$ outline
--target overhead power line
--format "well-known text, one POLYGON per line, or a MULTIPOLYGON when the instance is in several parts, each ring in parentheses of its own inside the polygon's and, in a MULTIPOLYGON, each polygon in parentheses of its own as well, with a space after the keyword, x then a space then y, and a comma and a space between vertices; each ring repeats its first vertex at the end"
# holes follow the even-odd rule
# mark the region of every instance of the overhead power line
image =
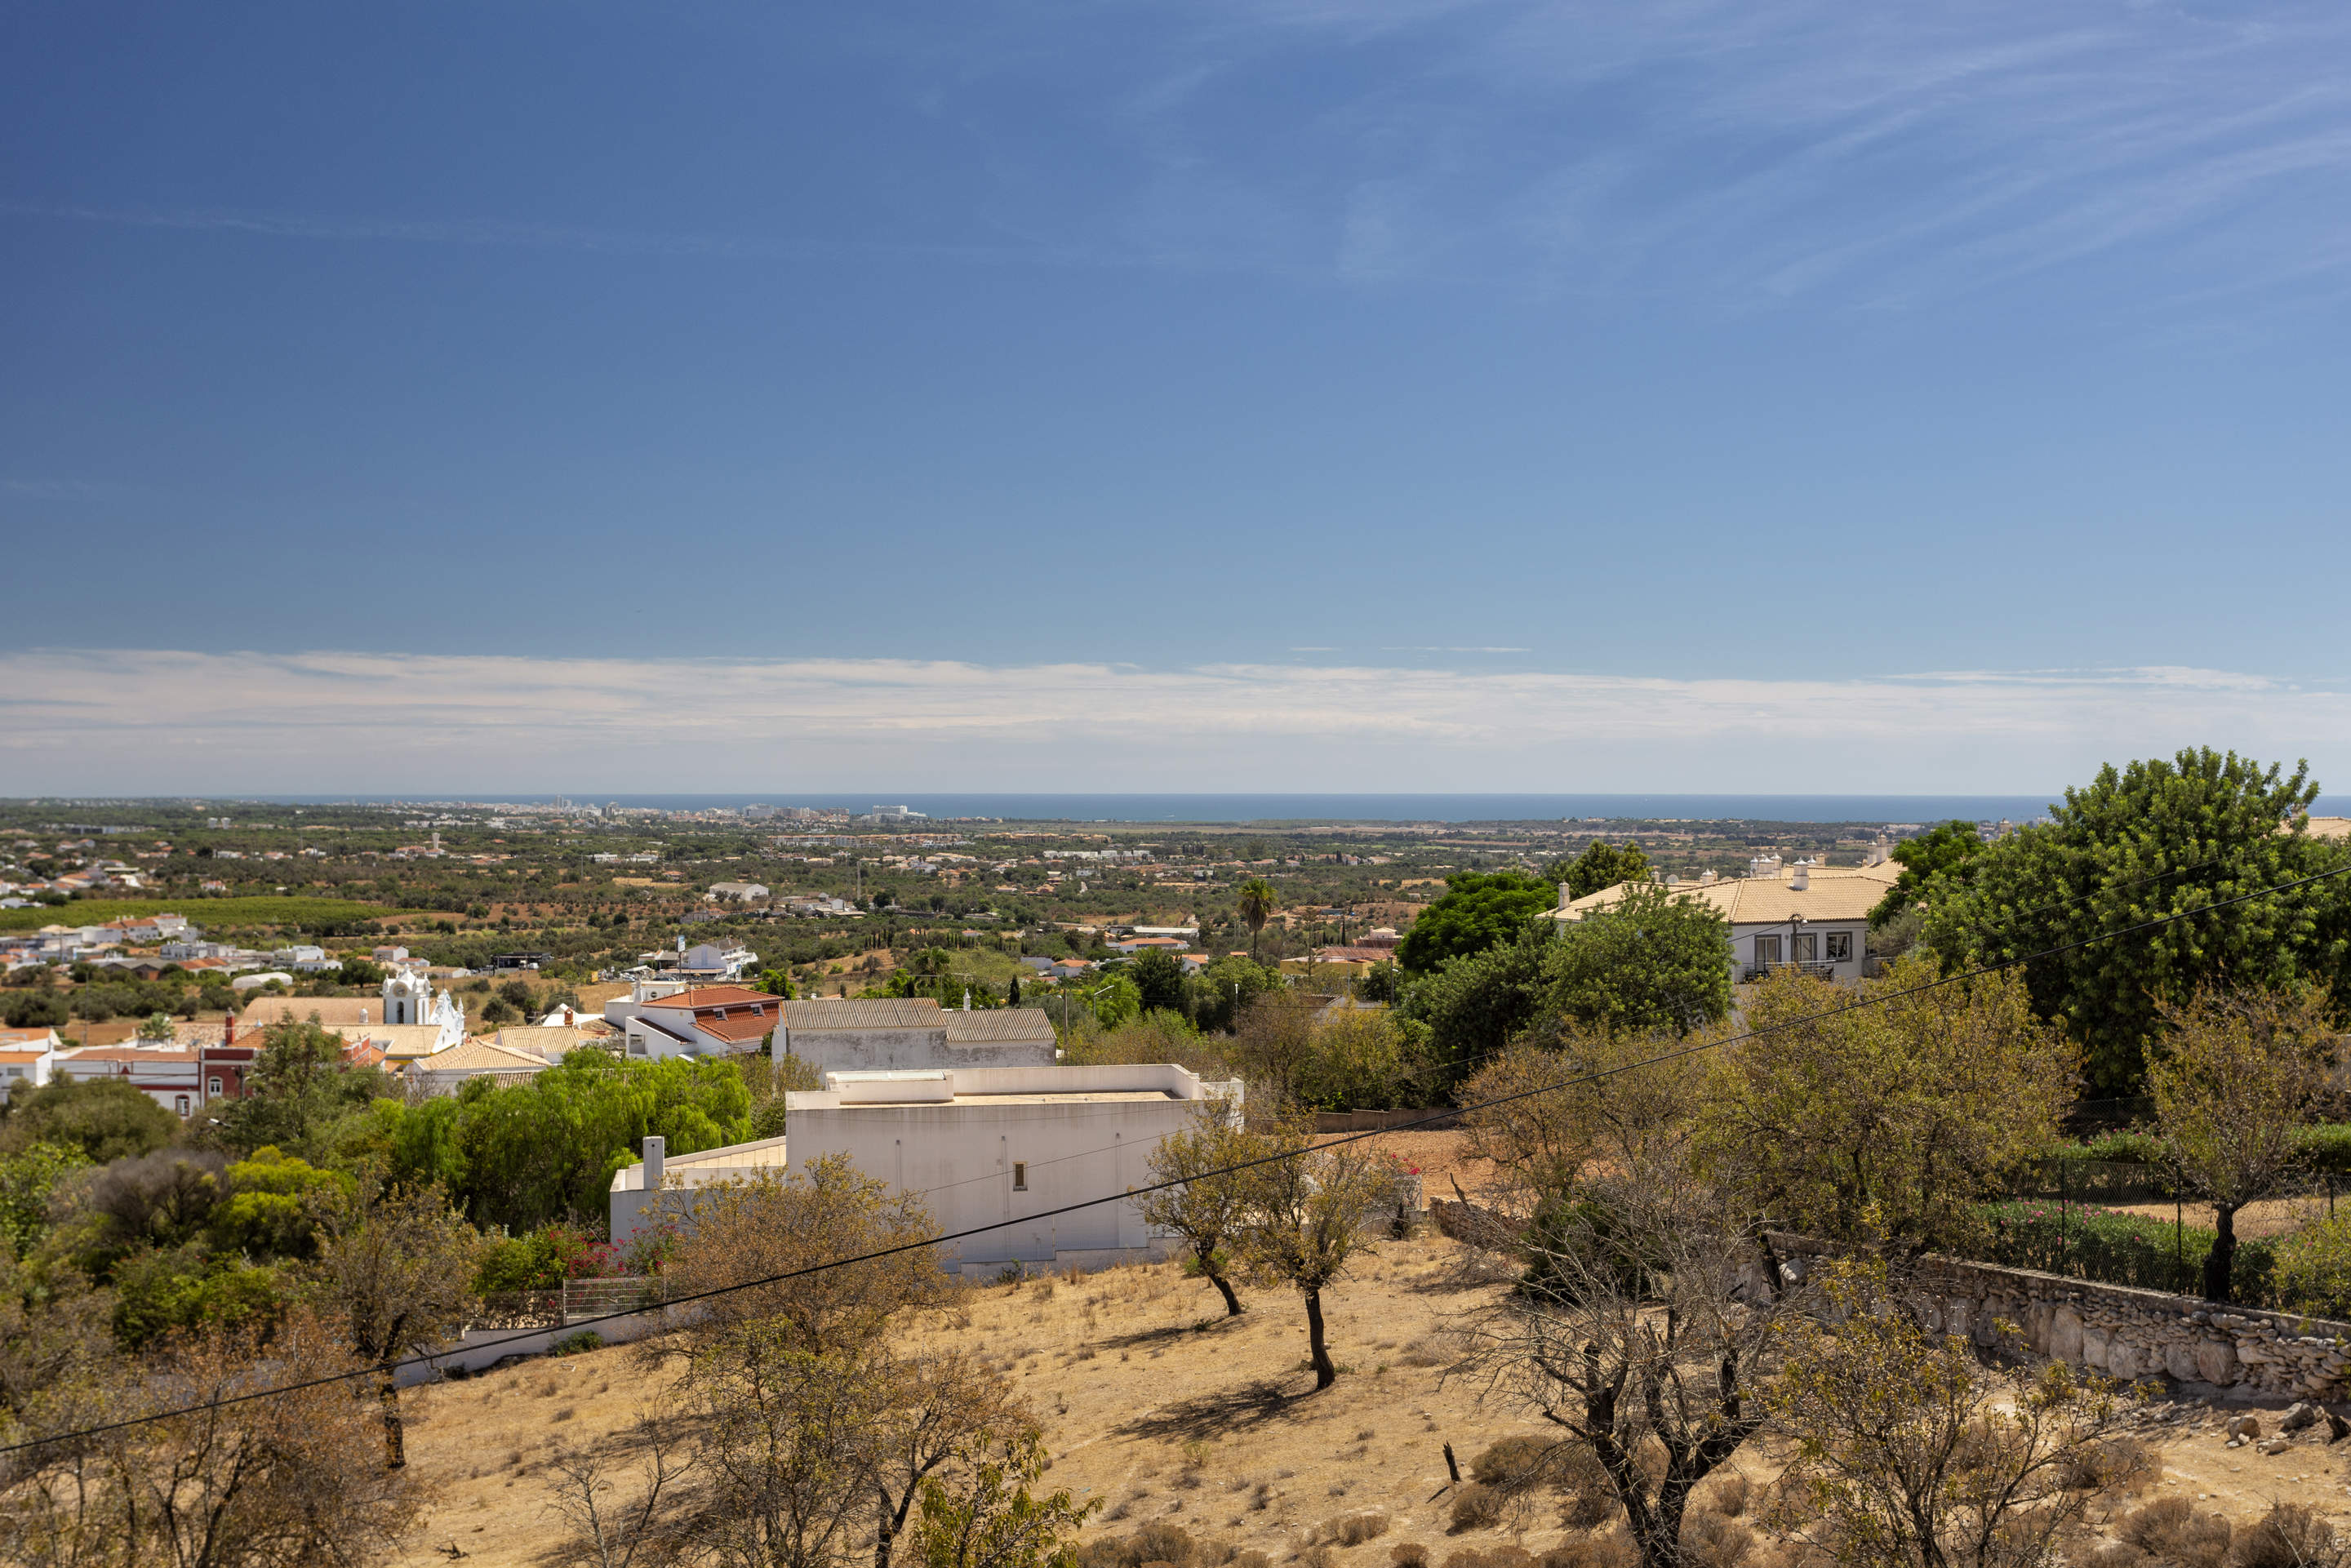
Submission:
MULTIPOLYGON (((1124 1189, 1029 1214, 668 1299, 658 1305, 664 1310, 904 1254, 1185 1186, 1189 1181, 1236 1174, 1447 1119, 1602 1081, 1936 990, 2048 957, 2161 928, 2256 899, 2321 883, 2351 872, 2348 862, 2323 872, 2023 955, 1990 963, 1896 991, 1883 991, 1784 1022, 1698 1042, 1628 1062, 1445 1110, 1392 1126, 1336 1136, 1303 1148, 1240 1161, 1186 1176, 1124 1189)), ((1 1446, 0 1455, 60 1444, 183 1416, 384 1374, 387 1365, 379 1364, 1 1446)), ((643 1308, 598 1313, 563 1325, 573 1329, 642 1314, 643 1308)), ((465 1348, 475 1352, 520 1343, 548 1331, 525 1331, 465 1348)), ((402 1357, 388 1364, 391 1370, 432 1364, 452 1354, 446 1351, 402 1357)))

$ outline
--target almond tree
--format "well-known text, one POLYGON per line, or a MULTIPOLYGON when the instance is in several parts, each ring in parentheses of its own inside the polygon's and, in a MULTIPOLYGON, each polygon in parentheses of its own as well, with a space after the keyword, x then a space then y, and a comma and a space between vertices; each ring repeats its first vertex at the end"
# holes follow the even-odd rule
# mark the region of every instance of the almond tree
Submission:
POLYGON ((1763 1521, 1767 1527, 1855 1568, 1995 1568, 2053 1562, 2059 1535, 2081 1521, 2097 1492, 2078 1478, 2099 1473, 2120 1458, 2107 1451, 2138 1407, 2137 1397, 2107 1380, 2082 1376, 2062 1361, 2019 1372, 1986 1364, 1970 1341, 1921 1329, 1910 1304, 1890 1288, 1882 1264, 1831 1264, 1822 1282, 1828 1312, 1783 1319, 1779 1328, 1782 1369, 1768 1403, 1795 1450, 1763 1521))
POLYGON ((1240 1239, 1242 1254, 1253 1274, 1265 1281, 1290 1284, 1301 1293, 1307 1312, 1311 1359, 1318 1390, 1329 1387, 1338 1375, 1327 1343, 1321 1293, 1341 1279, 1354 1253, 1366 1246, 1367 1224, 1374 1209, 1394 1199, 1396 1179, 1394 1164, 1359 1141, 1316 1148, 1309 1118, 1296 1118, 1266 1135, 1266 1153, 1282 1155, 1243 1172, 1247 1222, 1240 1239))
POLYGON ((1249 1173, 1227 1168, 1263 1156, 1271 1146, 1266 1138, 1236 1125, 1231 1108, 1219 1100, 1203 1105, 1191 1127, 1163 1139, 1151 1155, 1149 1168, 1153 1182, 1181 1184, 1144 1197, 1139 1206, 1146 1224, 1182 1236, 1187 1251, 1186 1269, 1214 1284, 1223 1298, 1229 1317, 1244 1312, 1230 1278, 1232 1252, 1243 1234, 1249 1212, 1249 1173))

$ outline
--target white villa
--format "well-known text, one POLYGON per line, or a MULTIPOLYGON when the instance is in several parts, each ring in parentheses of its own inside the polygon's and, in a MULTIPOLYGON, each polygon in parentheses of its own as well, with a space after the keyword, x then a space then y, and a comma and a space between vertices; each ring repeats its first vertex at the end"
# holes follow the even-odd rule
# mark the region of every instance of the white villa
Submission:
MULTIPOLYGON (((1696 882, 1665 884, 1670 896, 1701 900, 1718 910, 1730 925, 1731 963, 1737 978, 1750 981, 1782 965, 1795 964, 1823 977, 1849 980, 1861 978, 1865 954, 1868 914, 1893 885, 1902 867, 1890 862, 1854 867, 1816 866, 1804 862, 1783 867, 1776 854, 1751 862, 1748 877, 1718 880, 1710 872, 1696 882)), ((1614 906, 1634 883, 1623 883, 1570 901, 1562 884, 1562 902, 1550 917, 1563 922, 1580 921, 1587 913, 1614 906)))
MULTIPOLYGON (((1238 1117, 1243 1092, 1240 1082, 1205 1082, 1179 1065, 1144 1064, 828 1072, 824 1090, 787 1095, 788 1135, 672 1158, 648 1138, 645 1161, 616 1174, 609 1195, 612 1240, 625 1245, 665 1191, 680 1195, 714 1183, 804 1170, 816 1159, 839 1154, 895 1191, 921 1195, 943 1234, 990 1228, 943 1246, 943 1261, 967 1278, 991 1278, 1008 1268, 1045 1271, 1160 1258, 1170 1249, 1171 1239, 1150 1232, 1134 1198, 1120 1197, 1058 1216, 1048 1211, 1147 1184, 1149 1158, 1162 1138, 1190 1124, 1207 1104, 1238 1117)), ((690 1196, 662 1206, 691 1207, 690 1196)))

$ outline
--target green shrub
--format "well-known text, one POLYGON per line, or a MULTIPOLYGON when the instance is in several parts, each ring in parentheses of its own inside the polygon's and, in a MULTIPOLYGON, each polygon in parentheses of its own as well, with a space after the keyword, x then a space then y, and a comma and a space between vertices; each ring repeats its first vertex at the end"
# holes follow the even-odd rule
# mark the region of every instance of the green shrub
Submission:
POLYGON ((171 1249, 149 1249, 135 1252, 117 1265, 110 1279, 117 1293, 113 1327, 124 1349, 137 1350, 172 1330, 208 1327, 267 1331, 282 1317, 298 1283, 274 1267, 248 1265, 237 1259, 209 1259, 193 1245, 171 1249))
POLYGON ((2160 1164, 2162 1159, 2162 1145, 2153 1134, 2136 1131, 2113 1132, 2085 1143, 2067 1146, 2056 1151, 2067 1157, 2103 1162, 2160 1164))
POLYGON ((2337 1216, 2327 1216, 2299 1228, 2277 1240, 2273 1289, 2278 1304, 2285 1310, 2335 1319, 2351 1318, 2351 1208, 2337 1216))
MULTIPOLYGON (((2134 1214, 2028 1199, 1985 1205, 1980 1210, 1989 1232, 1983 1251, 1986 1261, 2117 1285, 2167 1291, 2192 1290, 2216 1236, 2208 1227, 2187 1226, 2134 1214)), ((2259 1305, 2271 1301, 2276 1247, 2269 1239, 2239 1238, 2234 1268, 2234 1295, 2241 1303, 2259 1305)))
POLYGON ((2351 1176, 2351 1124, 2324 1124, 2303 1128, 2300 1138, 2301 1151, 2315 1171, 2339 1176, 2351 1176))
POLYGON ((545 1225, 521 1235, 504 1238, 486 1247, 475 1276, 475 1290, 486 1293, 558 1290, 567 1280, 598 1278, 620 1272, 618 1253, 579 1228, 559 1222, 545 1225))
POLYGON ((549 1346, 549 1354, 557 1357, 587 1353, 601 1348, 604 1343, 602 1336, 594 1330, 583 1329, 554 1340, 549 1346))

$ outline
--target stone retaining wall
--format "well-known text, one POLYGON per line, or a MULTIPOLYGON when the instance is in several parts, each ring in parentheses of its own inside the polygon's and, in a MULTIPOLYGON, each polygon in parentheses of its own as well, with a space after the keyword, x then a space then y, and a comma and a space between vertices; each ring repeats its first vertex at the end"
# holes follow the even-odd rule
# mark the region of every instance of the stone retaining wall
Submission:
MULTIPOLYGON (((1928 1326, 1991 1345, 1998 1321, 2014 1322, 2034 1352, 2128 1380, 2158 1376, 2279 1398, 2333 1400, 2343 1396, 2351 1379, 2351 1324, 1932 1255, 1920 1260, 1913 1278, 1928 1326)), ((1820 1257, 1829 1249, 1804 1238, 1774 1237, 1774 1244, 1790 1262, 1820 1257)))
MULTIPOLYGON (((2351 1324, 1930 1254, 1917 1261, 1907 1280, 1927 1327, 1990 1346, 1999 1339, 1998 1323, 2013 1322, 2033 1352, 2130 1381, 2158 1376, 2260 1397, 2333 1401, 2351 1394, 2351 1324)), ((1441 1232, 1474 1246, 1507 1252, 1521 1232, 1504 1217, 1474 1203, 1436 1200, 1428 1207, 1441 1232)), ((1811 1238, 1774 1233, 1770 1241, 1789 1276, 1799 1278, 1835 1249, 1811 1238)), ((1744 1291, 1760 1296, 1769 1277, 1760 1256, 1747 1277, 1744 1291)))

